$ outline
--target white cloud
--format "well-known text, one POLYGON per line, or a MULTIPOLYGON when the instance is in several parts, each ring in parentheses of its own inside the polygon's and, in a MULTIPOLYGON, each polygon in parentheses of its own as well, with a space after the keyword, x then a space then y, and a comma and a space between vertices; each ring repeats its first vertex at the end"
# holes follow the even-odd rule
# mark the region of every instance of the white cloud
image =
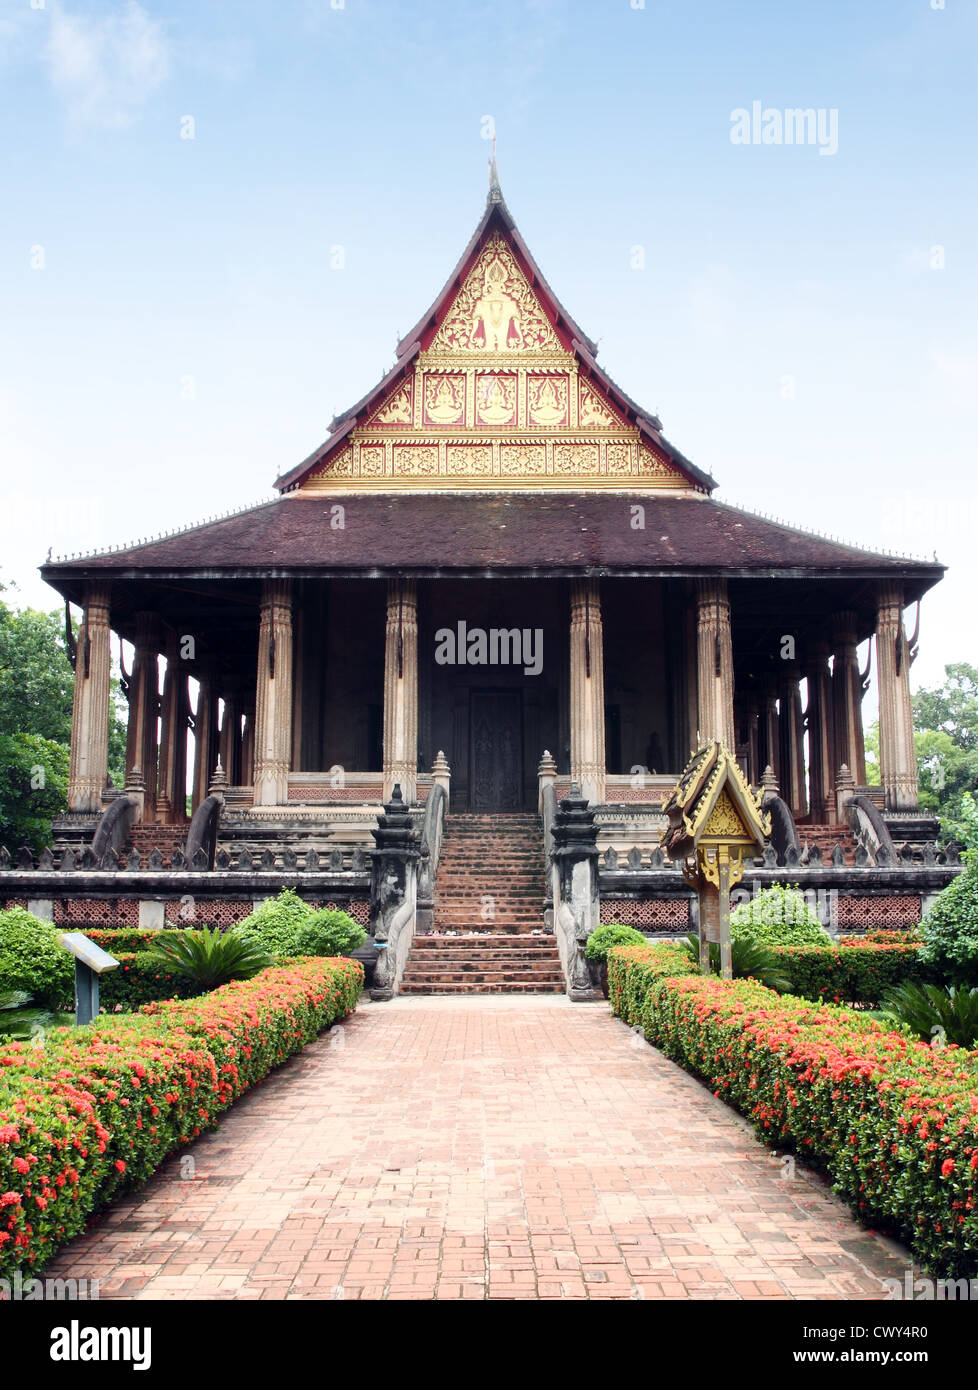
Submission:
POLYGON ((84 16, 55 5, 52 10, 47 58, 52 84, 64 99, 72 124, 101 128, 120 128, 132 123, 153 90, 160 86, 168 74, 170 59, 169 45, 162 27, 134 0, 130 0, 122 7, 98 16, 84 16))

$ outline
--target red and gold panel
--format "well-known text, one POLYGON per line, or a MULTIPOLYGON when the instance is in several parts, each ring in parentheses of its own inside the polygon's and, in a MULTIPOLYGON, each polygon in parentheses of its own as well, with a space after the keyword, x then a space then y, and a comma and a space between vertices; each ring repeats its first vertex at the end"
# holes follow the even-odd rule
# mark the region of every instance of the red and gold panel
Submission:
POLYGON ((395 444, 393 450, 393 466, 395 475, 416 477, 437 476, 439 469, 438 446, 434 444, 428 445, 415 445, 395 444))
POLYGON ((382 477, 385 472, 385 457, 386 451, 384 445, 374 445, 365 443, 360 446, 360 474, 364 477, 382 477))
POLYGON ((554 475, 596 476, 600 469, 600 447, 597 443, 582 442, 554 444, 554 475))
POLYGON ((390 394, 383 404, 374 414, 367 423, 383 427, 399 427, 410 426, 413 421, 413 405, 414 379, 412 375, 390 394))
POLYGON ((515 426, 517 417, 517 375, 513 373, 487 373, 476 373, 475 394, 475 410, 476 424, 493 428, 515 426))
POLYGON ((569 422, 569 391, 570 379, 568 373, 527 373, 527 418, 530 425, 543 428, 566 427, 569 422))
POLYGON ((512 444, 504 443, 500 445, 500 474, 505 477, 533 477, 546 475, 546 446, 541 443, 512 444))
POLYGON ((487 443, 483 444, 464 445, 448 444, 446 451, 446 464, 448 475, 473 477, 492 476, 492 445, 487 443))
POLYGON ((612 409, 604 399, 589 383, 582 379, 579 383, 579 424, 581 428, 621 429, 625 423, 612 409))
POLYGON ((424 374, 422 421, 425 427, 444 427, 459 426, 465 424, 465 373, 439 373, 433 372, 424 374))

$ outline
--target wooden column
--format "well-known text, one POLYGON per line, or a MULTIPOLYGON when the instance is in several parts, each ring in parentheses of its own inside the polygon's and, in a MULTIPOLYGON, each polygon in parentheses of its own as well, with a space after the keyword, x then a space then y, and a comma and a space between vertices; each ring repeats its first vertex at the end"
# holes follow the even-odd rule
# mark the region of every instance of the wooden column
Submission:
POLYGON ((816 640, 809 646, 805 663, 805 674, 808 686, 808 702, 806 717, 809 745, 809 772, 811 821, 817 824, 835 823, 836 815, 834 791, 833 748, 831 717, 831 675, 828 667, 829 647, 825 641, 816 640))
POLYGON ((834 656, 832 686, 832 715, 834 735, 833 778, 837 777, 840 768, 845 765, 849 770, 857 786, 866 785, 865 753, 862 718, 862 688, 857 649, 857 622, 855 613, 845 611, 836 615, 833 621, 834 635, 834 656))
POLYGON ((136 631, 133 666, 129 689, 126 761, 126 777, 138 767, 145 789, 143 799, 143 820, 150 823, 155 817, 158 756, 158 724, 160 707, 158 661, 160 638, 158 616, 150 611, 136 614, 136 631))
POLYGON ((734 693, 733 659, 727 581, 720 578, 696 581, 697 623, 697 698, 698 746, 717 738, 733 754, 736 746, 733 703, 734 693))
POLYGON ((290 770, 291 740, 293 647, 292 620, 292 583, 289 579, 263 581, 260 618, 254 733, 254 804, 259 805, 285 805, 288 801, 288 775, 290 770))
POLYGON ((218 718, 218 707, 212 675, 201 672, 199 676, 199 686, 197 703, 194 719, 195 748, 193 777, 193 806, 195 810, 209 793, 209 784, 217 762, 219 741, 218 718))
POLYGON ((229 786, 241 786, 241 709, 239 693, 235 684, 227 684, 223 689, 221 698, 224 706, 220 730, 220 760, 229 786))
POLYGON ((178 824, 186 819, 187 763, 187 738, 189 723, 189 701, 188 672, 180 654, 180 641, 176 632, 167 635, 166 666, 161 704, 161 721, 156 818, 159 823, 178 824))
POLYGON ((109 615, 110 587, 105 581, 89 581, 77 644, 71 736, 68 797, 68 809, 99 814, 108 771, 108 736, 111 668, 109 615))
POLYGON ((805 817, 808 812, 807 792, 805 774, 804 725, 798 668, 790 665, 782 675, 779 684, 781 759, 779 774, 780 793, 789 806, 796 820, 805 817))
POLYGON ((591 578, 571 581, 570 602, 570 703, 571 777, 580 787, 582 796, 591 804, 602 804, 605 798, 605 714, 602 617, 599 581, 591 578))
POLYGON ((403 801, 409 805, 417 800, 418 712, 417 591, 415 581, 391 580, 388 585, 385 648, 385 672, 383 726, 383 774, 385 803, 391 799, 395 785, 400 784, 403 801))
POLYGON ((908 645, 903 624, 904 593, 901 584, 883 584, 879 590, 877 618, 877 677, 879 696, 879 733, 881 778, 884 790, 886 810, 911 811, 918 808, 918 782, 909 679, 910 662, 908 645))

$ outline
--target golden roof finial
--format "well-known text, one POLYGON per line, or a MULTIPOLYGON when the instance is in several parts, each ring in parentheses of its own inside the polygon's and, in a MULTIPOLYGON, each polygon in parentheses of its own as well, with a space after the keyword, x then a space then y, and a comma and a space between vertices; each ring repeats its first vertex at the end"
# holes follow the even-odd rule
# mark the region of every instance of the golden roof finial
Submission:
POLYGON ((489 187, 487 203, 502 203, 503 198, 499 181, 496 152, 496 137, 493 133, 492 140, 492 149, 489 158, 489 187))

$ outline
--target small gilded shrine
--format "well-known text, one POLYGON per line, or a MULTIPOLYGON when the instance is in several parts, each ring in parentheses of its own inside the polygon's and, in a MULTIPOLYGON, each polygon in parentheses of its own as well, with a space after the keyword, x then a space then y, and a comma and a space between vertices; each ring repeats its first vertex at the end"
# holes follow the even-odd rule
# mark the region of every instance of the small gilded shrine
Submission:
POLYGON ((761 810, 762 790, 753 793, 734 755, 716 739, 695 752, 663 809, 669 821, 662 845, 672 860, 681 861, 685 880, 698 891, 699 906, 700 967, 703 974, 710 974, 710 944, 719 942, 722 977, 732 978, 730 927, 730 891, 743 876, 745 857, 760 853, 770 832, 770 817, 761 810))

